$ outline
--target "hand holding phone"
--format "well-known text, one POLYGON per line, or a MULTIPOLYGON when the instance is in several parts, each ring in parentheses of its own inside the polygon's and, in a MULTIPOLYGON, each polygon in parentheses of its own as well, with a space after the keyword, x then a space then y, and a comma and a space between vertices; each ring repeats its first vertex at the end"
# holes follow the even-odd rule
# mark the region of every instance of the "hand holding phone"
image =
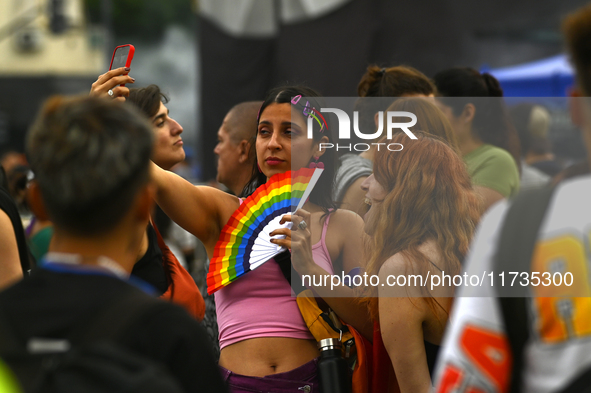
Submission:
POLYGON ((98 96, 108 96, 115 99, 124 101, 129 95, 129 89, 124 85, 127 83, 134 83, 136 80, 128 75, 135 50, 134 45, 120 45, 114 50, 108 72, 100 76, 92 85, 90 94, 98 96))

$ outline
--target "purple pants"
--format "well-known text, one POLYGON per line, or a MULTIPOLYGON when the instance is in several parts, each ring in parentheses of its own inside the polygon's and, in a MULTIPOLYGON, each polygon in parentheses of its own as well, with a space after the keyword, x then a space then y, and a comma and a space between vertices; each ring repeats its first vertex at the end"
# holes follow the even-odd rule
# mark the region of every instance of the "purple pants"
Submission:
POLYGON ((317 368, 318 359, 315 359, 297 368, 287 372, 273 374, 263 377, 256 377, 237 374, 220 366, 220 370, 224 379, 229 387, 231 393, 266 393, 270 392, 275 393, 319 393, 320 389, 317 368))

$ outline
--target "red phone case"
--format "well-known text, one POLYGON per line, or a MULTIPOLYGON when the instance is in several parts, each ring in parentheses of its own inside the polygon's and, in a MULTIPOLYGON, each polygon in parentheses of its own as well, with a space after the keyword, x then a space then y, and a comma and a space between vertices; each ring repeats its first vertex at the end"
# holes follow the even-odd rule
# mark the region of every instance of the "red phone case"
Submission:
POLYGON ((130 44, 126 44, 126 45, 123 45, 117 46, 113 52, 112 58, 110 64, 109 70, 113 69, 112 68, 112 66, 115 56, 115 54, 119 48, 125 47, 127 46, 130 48, 127 59, 126 60, 125 67, 130 67, 135 51, 135 47, 134 46, 130 44))

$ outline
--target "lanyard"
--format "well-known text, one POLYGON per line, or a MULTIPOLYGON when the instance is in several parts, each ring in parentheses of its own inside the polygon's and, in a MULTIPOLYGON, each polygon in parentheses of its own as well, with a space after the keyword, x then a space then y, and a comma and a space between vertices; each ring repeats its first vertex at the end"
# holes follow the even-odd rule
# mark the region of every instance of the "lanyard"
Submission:
POLYGON ((129 273, 122 268, 117 262, 105 256, 100 256, 96 257, 96 265, 83 264, 83 257, 79 254, 48 252, 45 257, 45 263, 55 263, 67 265, 73 265, 80 266, 84 270, 91 271, 96 270, 98 275, 102 272, 104 274, 111 274, 123 280, 127 280, 129 277, 129 273))
POLYGON ((114 277, 133 285, 150 295, 155 295, 156 291, 150 284, 136 277, 132 276, 126 271, 116 262, 110 258, 103 256, 96 257, 96 264, 91 265, 82 263, 83 257, 78 254, 52 252, 48 252, 42 260, 42 268, 59 273, 66 273, 84 275, 101 275, 114 277))

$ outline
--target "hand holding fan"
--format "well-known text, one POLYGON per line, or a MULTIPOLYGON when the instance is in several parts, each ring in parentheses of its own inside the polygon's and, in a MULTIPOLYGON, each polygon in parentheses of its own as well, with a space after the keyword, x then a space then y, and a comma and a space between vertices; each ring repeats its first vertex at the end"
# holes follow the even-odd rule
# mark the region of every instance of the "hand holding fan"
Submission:
POLYGON ((245 199, 238 209, 234 212, 221 232, 219 240, 216 244, 207 277, 208 294, 211 294, 235 280, 247 272, 254 269, 283 251, 284 249, 270 242, 269 232, 282 227, 291 227, 291 221, 280 226, 279 221, 283 215, 302 208, 323 170, 319 168, 303 168, 294 172, 290 171, 272 176, 268 182, 260 186, 252 195, 245 199))

